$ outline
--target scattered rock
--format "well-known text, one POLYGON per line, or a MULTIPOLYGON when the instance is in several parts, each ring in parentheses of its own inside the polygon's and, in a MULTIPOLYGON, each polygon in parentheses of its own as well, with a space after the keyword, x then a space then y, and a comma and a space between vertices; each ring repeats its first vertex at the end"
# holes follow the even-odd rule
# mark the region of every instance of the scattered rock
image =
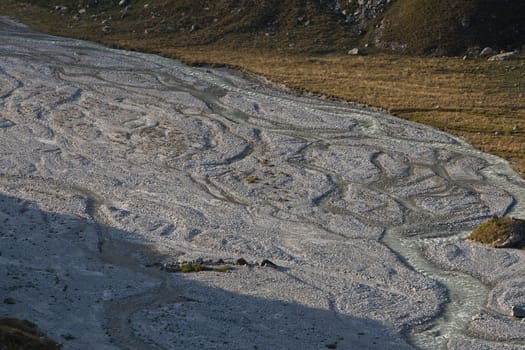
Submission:
POLYGON ((103 27, 102 30, 103 33, 107 33, 111 32, 111 27, 107 25, 103 27))
POLYGON ((73 335, 69 334, 64 334, 60 336, 62 337, 62 338, 68 341, 73 340, 76 338, 73 335))
POLYGON ((362 51, 358 48, 354 48, 348 51, 348 55, 361 55, 362 53, 362 51))
POLYGON ((260 262, 259 266, 264 267, 278 268, 277 267, 277 265, 270 261, 271 260, 265 259, 264 260, 260 262))
POLYGON ((4 304, 12 305, 16 304, 16 303, 15 299, 14 299, 10 297, 7 297, 3 300, 4 304))
POLYGON ((126 6, 121 12, 121 19, 125 18, 127 15, 130 7, 128 6, 126 6))
POLYGON ((472 322, 473 321, 484 320, 485 318, 483 313, 478 313, 471 317, 472 322))
POLYGON ((335 11, 345 18, 345 23, 354 25, 361 30, 365 29, 373 20, 381 15, 386 9, 388 5, 392 0, 359 0, 355 1, 336 1, 335 11))
POLYGON ((80 9, 78 11, 79 14, 84 14, 88 11, 84 8, 80 9))
POLYGON ((511 311, 511 315, 514 317, 521 318, 525 318, 525 305, 516 305, 512 307, 511 311))
POLYGON ((297 24, 301 25, 305 25, 303 24, 308 21, 306 17, 307 16, 300 16, 298 17, 297 18, 297 24))
POLYGON ((491 56, 497 54, 497 52, 495 50, 490 47, 485 47, 480 53, 479 55, 483 57, 486 56, 491 56))
POLYGON ((235 265, 243 266, 247 266, 249 265, 247 261, 243 258, 240 258, 235 261, 235 265))
POLYGON ((120 0, 119 2, 119 6, 123 7, 128 5, 128 0, 120 0))
POLYGON ((471 20, 472 19, 464 17, 466 18, 463 18, 461 24, 464 29, 468 29, 471 25, 471 20))
POLYGON ((517 54, 516 50, 511 52, 507 52, 499 54, 493 56, 488 59, 490 61, 505 61, 513 59, 517 54))

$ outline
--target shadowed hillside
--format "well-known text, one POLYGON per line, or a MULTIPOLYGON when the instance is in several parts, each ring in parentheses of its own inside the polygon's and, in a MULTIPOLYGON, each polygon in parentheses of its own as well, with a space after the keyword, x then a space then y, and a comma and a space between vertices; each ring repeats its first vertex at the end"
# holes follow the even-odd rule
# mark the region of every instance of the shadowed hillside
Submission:
POLYGON ((516 49, 525 44, 525 2, 517 0, 442 0, 438 1, 416 0, 397 0, 381 20, 381 25, 372 35, 380 47, 386 48, 403 49, 410 53, 442 55, 447 54, 461 54, 470 47, 479 47, 490 46, 502 50, 511 50, 516 49))
MULTIPOLYGON (((181 47, 216 44, 222 47, 239 48, 275 49, 290 52, 315 53, 344 52, 356 46, 376 46, 381 49, 392 49, 409 53, 442 55, 461 54, 470 47, 492 46, 498 49, 518 49, 525 43, 525 2, 517 0, 443 0, 437 1, 415 0, 379 0, 357 1, 319 0, 217 0, 213 1, 199 0, 46 0, 6 0, 9 5, 31 4, 42 10, 42 16, 38 19, 41 28, 51 32, 62 32, 61 27, 67 26, 71 35, 91 40, 110 34, 114 42, 133 42, 147 40, 149 45, 181 47)), ((24 16, 24 5, 20 10, 20 17, 24 16)))

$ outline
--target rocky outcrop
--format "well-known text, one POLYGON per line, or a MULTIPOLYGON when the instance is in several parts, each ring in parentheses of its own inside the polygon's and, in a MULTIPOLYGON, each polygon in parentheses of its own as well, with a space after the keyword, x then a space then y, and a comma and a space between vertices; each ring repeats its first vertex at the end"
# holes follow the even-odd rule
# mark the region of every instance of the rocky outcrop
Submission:
POLYGON ((383 14, 387 7, 394 0, 354 0, 344 1, 338 0, 336 3, 336 8, 345 16, 347 24, 356 25, 362 31, 366 30, 371 22, 383 14))

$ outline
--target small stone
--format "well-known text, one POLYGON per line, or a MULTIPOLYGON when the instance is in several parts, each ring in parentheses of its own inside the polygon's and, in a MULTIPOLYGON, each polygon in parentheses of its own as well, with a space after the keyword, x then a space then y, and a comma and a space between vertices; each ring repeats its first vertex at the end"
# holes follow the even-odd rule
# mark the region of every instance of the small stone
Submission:
POLYGON ((514 305, 511 310, 511 315, 514 317, 521 318, 525 318, 525 305, 514 305))
POLYGON ((62 334, 61 337, 66 340, 68 341, 73 340, 76 338, 73 335, 69 334, 62 334))
POLYGON ((259 265, 262 267, 266 267, 277 268, 277 265, 270 261, 271 260, 265 259, 262 261, 261 261, 259 265))
POLYGON ((235 261, 235 265, 243 266, 247 266, 249 265, 247 261, 243 258, 240 258, 235 261))
POLYGON ((111 32, 111 27, 106 25, 106 26, 103 27, 102 30, 103 33, 107 33, 111 32))
POLYGON ((4 304, 12 305, 16 304, 16 302, 13 298, 9 297, 8 297, 3 300, 4 304))
POLYGON ((472 316, 471 320, 474 321, 484 320, 485 317, 484 316, 482 313, 479 313, 472 316))
POLYGON ((497 52, 493 49, 490 47, 485 47, 480 53, 479 55, 482 56, 491 56, 497 54, 497 52))
POLYGON ((360 49, 358 48, 354 48, 348 51, 348 55, 361 55, 362 53, 360 49))
POLYGON ((490 61, 505 61, 513 59, 517 54, 518 53, 514 51, 512 52, 507 52, 499 54, 493 56, 488 59, 490 61))
POLYGON ((84 14, 88 11, 84 8, 81 9, 77 11, 79 12, 77 13, 82 14, 84 14))
POLYGON ((120 0, 119 5, 120 6, 122 7, 127 5, 128 4, 128 0, 120 0))

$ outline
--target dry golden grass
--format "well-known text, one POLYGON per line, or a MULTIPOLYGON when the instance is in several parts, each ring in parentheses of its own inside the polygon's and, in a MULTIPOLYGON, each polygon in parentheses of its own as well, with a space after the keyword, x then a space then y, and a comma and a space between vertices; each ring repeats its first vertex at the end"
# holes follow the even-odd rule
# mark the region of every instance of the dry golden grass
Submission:
POLYGON ((233 50, 225 44, 211 44, 203 46, 176 46, 169 35, 151 33, 147 36, 135 34, 127 28, 125 21, 115 23, 113 32, 107 35, 101 35, 100 24, 94 21, 82 20, 77 22, 65 19, 61 20, 58 16, 40 7, 15 5, 8 2, 0 4, 0 13, 16 17, 40 30, 97 41, 116 47, 158 53, 164 56, 178 58, 190 64, 206 63, 233 66, 268 78, 298 91, 306 91, 383 108, 402 118, 427 124, 461 137, 479 149, 508 159, 521 174, 525 174, 525 56, 507 62, 489 62, 484 59, 434 58, 376 54, 365 56, 288 54, 283 50, 259 50, 246 47, 233 50))

